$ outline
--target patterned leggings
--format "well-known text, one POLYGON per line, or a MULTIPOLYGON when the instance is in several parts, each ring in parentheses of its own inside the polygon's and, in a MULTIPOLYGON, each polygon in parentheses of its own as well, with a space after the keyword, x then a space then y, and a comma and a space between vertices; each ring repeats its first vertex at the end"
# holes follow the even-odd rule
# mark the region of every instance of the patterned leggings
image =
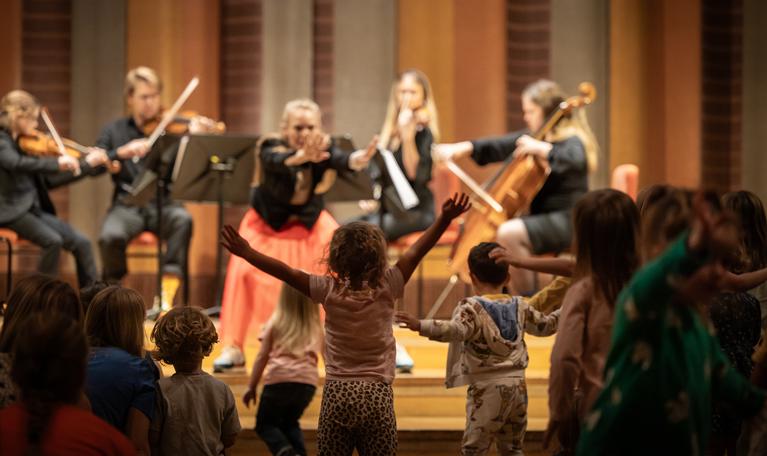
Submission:
POLYGON ((355 447, 360 456, 387 456, 396 454, 397 444, 397 433, 393 402, 393 391, 391 385, 379 382, 359 381, 345 381, 329 380, 324 383, 318 429, 318 456, 351 456, 355 447))
POLYGON ((488 454, 491 445, 495 439, 498 454, 503 456, 518 455, 523 455, 523 442, 527 424, 527 392, 524 378, 507 378, 503 379, 477 382, 470 385, 467 391, 467 421, 462 444, 462 455, 472 456, 488 454))

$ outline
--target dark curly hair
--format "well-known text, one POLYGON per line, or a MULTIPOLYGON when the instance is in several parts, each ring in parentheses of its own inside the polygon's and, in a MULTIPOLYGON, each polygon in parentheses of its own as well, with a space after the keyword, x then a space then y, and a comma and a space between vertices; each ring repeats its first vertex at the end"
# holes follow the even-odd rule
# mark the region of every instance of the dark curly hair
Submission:
POLYGON ((489 257, 489 253, 494 249, 501 246, 495 242, 482 242, 471 249, 469 254, 468 263, 470 272, 481 282, 498 286, 504 284, 508 278, 508 267, 496 263, 495 260, 489 257))
POLYGON ((383 231, 377 226, 366 222, 356 221, 339 227, 334 233, 330 243, 326 261, 331 273, 338 281, 348 282, 350 287, 354 290, 360 290, 365 286, 376 289, 380 284, 387 266, 386 251, 386 241, 383 231))
POLYGON ((173 308, 157 321, 151 333, 151 340, 156 344, 156 348, 152 353, 153 358, 168 364, 173 364, 181 360, 189 360, 197 358, 203 358, 211 353, 213 346, 218 340, 218 334, 212 322, 199 308, 191 307, 173 308))

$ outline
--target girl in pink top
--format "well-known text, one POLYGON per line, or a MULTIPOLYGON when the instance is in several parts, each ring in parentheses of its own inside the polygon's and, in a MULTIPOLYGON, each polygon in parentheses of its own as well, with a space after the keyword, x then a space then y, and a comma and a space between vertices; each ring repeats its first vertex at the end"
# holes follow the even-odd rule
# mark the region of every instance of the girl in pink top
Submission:
POLYGON ((606 189, 590 192, 580 199, 574 210, 574 249, 577 258, 574 273, 574 281, 564 298, 558 331, 552 351, 549 381, 549 423, 544 442, 553 436, 558 438, 564 454, 574 454, 578 427, 602 388, 603 372, 611 338, 615 300, 636 269, 639 263, 638 245, 639 211, 628 195, 615 190, 606 189))
POLYGON ((298 421, 313 398, 318 380, 317 363, 322 344, 322 329, 317 305, 307 297, 288 285, 283 284, 277 308, 270 319, 265 325, 260 340, 260 350, 254 363, 249 387, 242 400, 248 408, 256 397, 256 388, 262 378, 264 384, 256 417, 256 431, 274 455, 306 455, 303 435, 298 421))
POLYGON ((400 259, 393 268, 387 265, 385 238, 380 228, 365 222, 354 222, 336 229, 330 244, 327 261, 329 270, 326 276, 311 275, 253 250, 233 227, 227 226, 223 233, 225 248, 261 270, 282 280, 313 300, 322 304, 325 310, 325 349, 326 379, 323 390, 318 432, 318 455, 323 456, 350 456, 356 448, 360 456, 396 454, 397 440, 392 388, 395 366, 395 344, 392 328, 395 301, 402 297, 405 284, 422 258, 434 245, 451 222, 470 207, 468 196, 455 195, 444 203, 439 217, 400 259))

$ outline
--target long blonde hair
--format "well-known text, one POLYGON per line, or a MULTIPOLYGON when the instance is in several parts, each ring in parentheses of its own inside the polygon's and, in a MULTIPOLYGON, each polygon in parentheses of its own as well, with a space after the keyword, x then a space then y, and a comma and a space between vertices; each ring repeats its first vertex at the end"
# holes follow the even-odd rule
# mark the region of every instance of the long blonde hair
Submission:
POLYGON ((413 77, 421 87, 424 93, 424 103, 421 109, 425 110, 425 113, 428 118, 427 125, 434 139, 434 144, 439 142, 440 134, 438 116, 437 110, 430 82, 427 76, 419 70, 415 69, 408 69, 403 71, 392 85, 388 102, 386 116, 379 137, 379 145, 385 148, 394 147, 390 144, 398 129, 397 125, 397 121, 400 111, 400 107, 397 101, 397 89, 400 81, 406 77, 413 77))
POLYGON ((318 305, 306 296, 287 284, 283 284, 278 304, 267 325, 271 328, 274 345, 280 347, 284 350, 297 356, 301 355, 306 349, 306 347, 318 342, 321 338, 322 327, 320 322, 318 305))
MULTIPOLYGON (((598 164, 599 146, 595 136, 589 125, 584 109, 575 109, 570 114, 563 117, 548 135, 547 139, 553 141, 560 141, 573 136, 577 136, 584 146, 589 172, 594 172, 597 168, 598 164)), ((523 90, 522 95, 528 98, 543 109, 544 121, 556 110, 561 102, 565 101, 566 97, 560 86, 551 80, 541 79, 529 85, 523 90)))
POLYGON ((19 117, 31 116, 35 116, 40 107, 38 100, 31 94, 23 90, 13 90, 1 98, 0 103, 0 128, 8 130, 12 130, 12 126, 19 117))

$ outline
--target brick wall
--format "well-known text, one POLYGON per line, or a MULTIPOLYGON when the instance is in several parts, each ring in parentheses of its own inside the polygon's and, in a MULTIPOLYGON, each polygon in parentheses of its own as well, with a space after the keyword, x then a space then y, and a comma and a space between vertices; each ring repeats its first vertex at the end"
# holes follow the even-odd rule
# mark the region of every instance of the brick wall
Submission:
POLYGON ((312 88, 313 98, 321 107, 323 114, 323 129, 332 132, 334 125, 333 100, 334 92, 333 85, 334 61, 333 57, 334 49, 333 41, 334 27, 334 0, 314 0, 313 29, 313 46, 312 69, 313 73, 312 88))

